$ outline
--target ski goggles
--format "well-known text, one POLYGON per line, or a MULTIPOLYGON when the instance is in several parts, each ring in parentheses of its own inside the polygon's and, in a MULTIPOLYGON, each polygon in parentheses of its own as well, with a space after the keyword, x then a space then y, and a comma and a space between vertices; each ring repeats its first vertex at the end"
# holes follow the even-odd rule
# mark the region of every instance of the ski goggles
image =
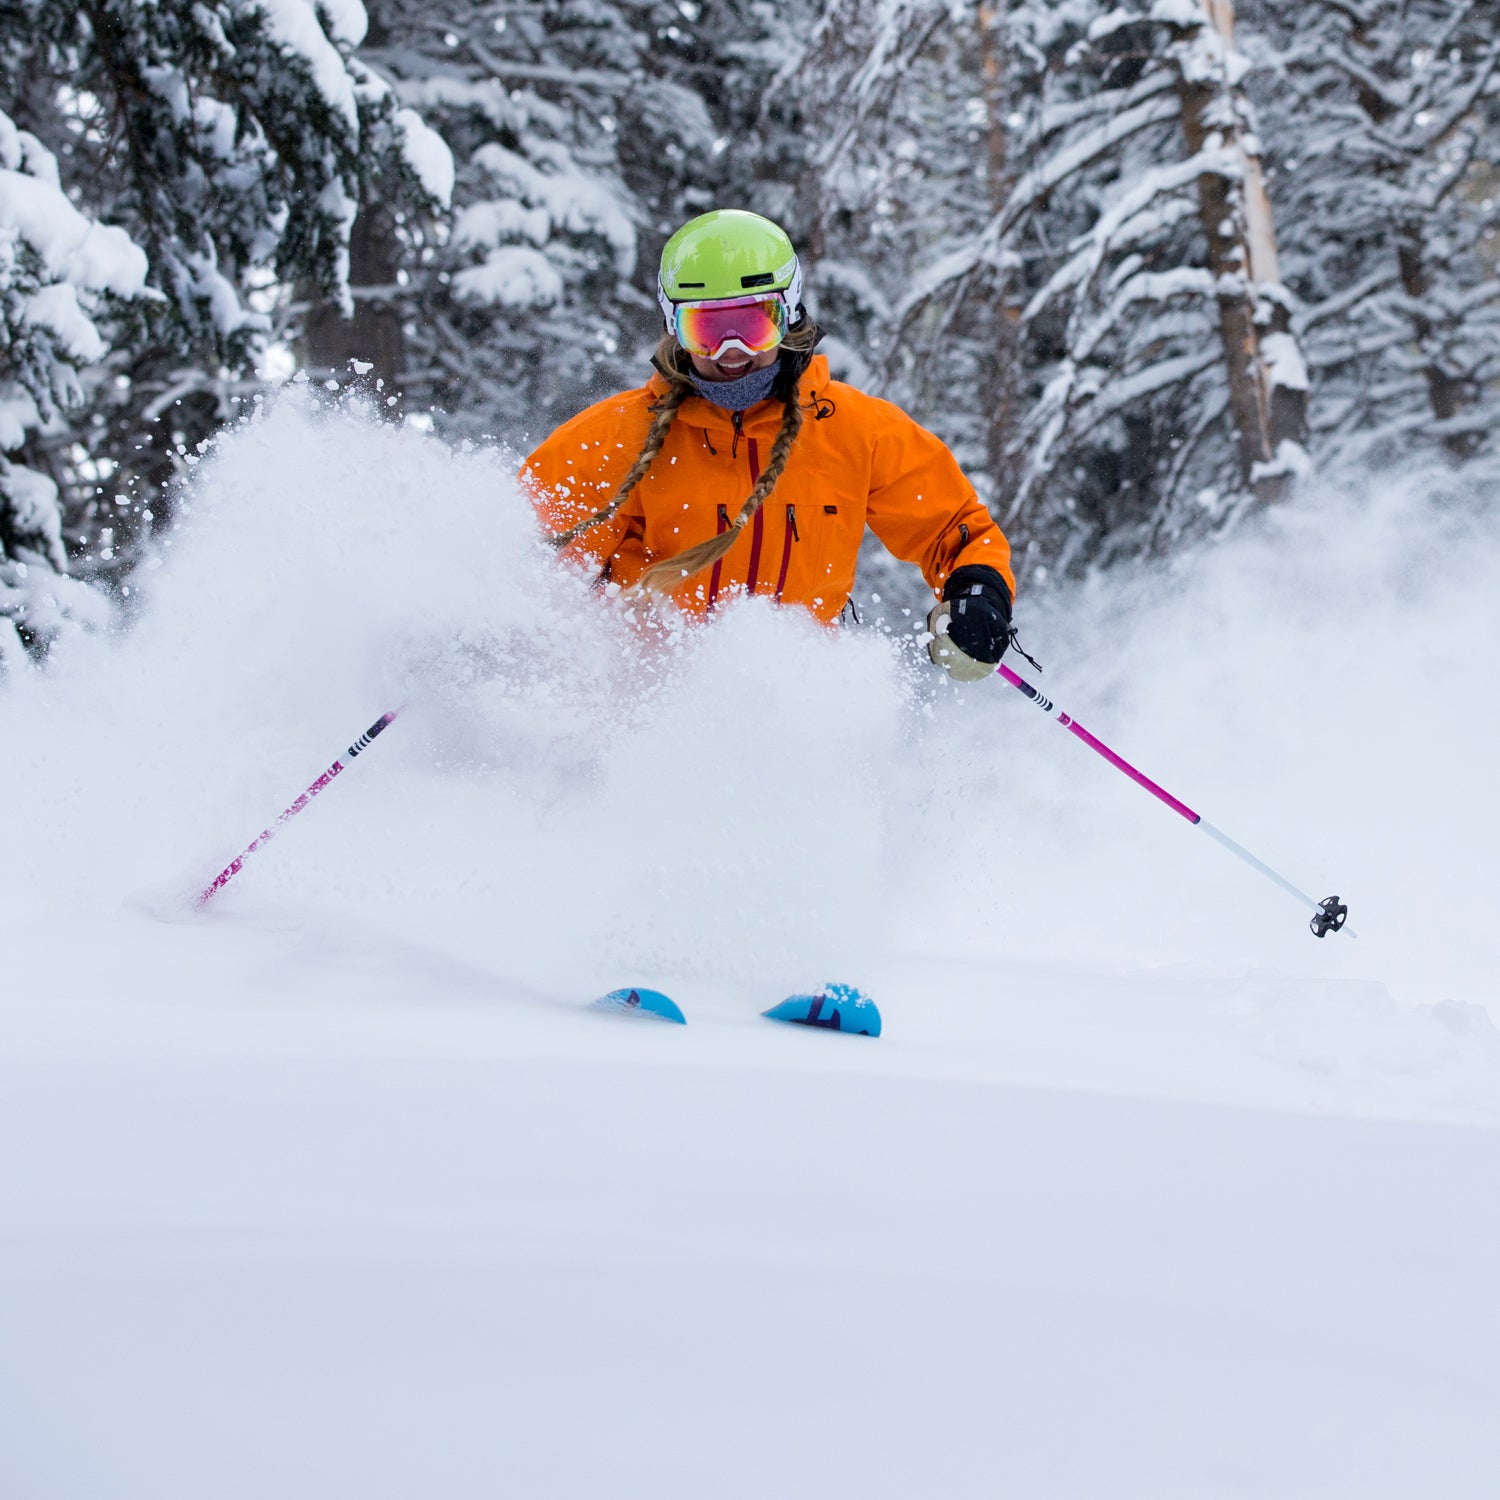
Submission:
POLYGON ((672 328, 678 342, 688 353, 714 359, 730 348, 737 348, 750 355, 757 355, 776 348, 783 340, 789 321, 788 304, 780 293, 701 302, 672 303, 672 328))

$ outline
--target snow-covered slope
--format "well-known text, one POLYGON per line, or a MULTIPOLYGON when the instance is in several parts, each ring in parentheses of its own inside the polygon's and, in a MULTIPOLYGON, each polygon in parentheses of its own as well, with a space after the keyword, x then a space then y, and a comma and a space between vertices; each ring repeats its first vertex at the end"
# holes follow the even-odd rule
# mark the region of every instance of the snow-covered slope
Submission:
POLYGON ((0 1495, 22 1497, 495 1496, 1489 1496, 1500 1482, 1500 1311, 1491 1264, 1500 1229, 1500 1053, 1493 960, 1498 538, 1415 475, 1313 499, 1177 569, 1078 589, 1022 614, 1050 696, 1303 888, 1346 896, 1359 937, 1314 941, 1296 907, 996 683, 957 694, 881 633, 826 635, 790 614, 743 606, 697 637, 664 638, 620 620, 537 549, 505 459, 309 408, 294 393, 208 460, 128 636, 89 643, 0 699, 7 842, 0 860, 0 1495), (381 711, 403 703, 402 719, 200 914, 188 898, 381 711), (836 976, 876 994, 888 1028, 878 1042, 772 1027, 755 1014, 791 989, 836 976), (686 1029, 599 1016, 582 1002, 632 980, 667 987, 690 1013, 686 1029))

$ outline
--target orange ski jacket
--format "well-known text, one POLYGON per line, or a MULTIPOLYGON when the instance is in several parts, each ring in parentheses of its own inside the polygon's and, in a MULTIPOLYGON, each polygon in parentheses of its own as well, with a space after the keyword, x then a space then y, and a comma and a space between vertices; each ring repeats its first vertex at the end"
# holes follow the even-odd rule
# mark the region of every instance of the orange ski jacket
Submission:
MULTIPOLYGON (((917 565, 936 594, 955 568, 985 563, 1002 574, 1014 597, 1009 544, 944 444, 894 405, 829 377, 826 357, 816 356, 798 387, 805 418, 778 483, 723 560, 685 581, 671 596, 684 611, 703 615, 734 594, 748 592, 803 606, 825 623, 838 617, 852 589, 860 544, 867 524, 894 556, 917 565)), ((602 578, 628 587, 648 565, 729 529, 760 473, 781 424, 782 403, 768 400, 734 415, 693 394, 680 405, 660 454, 616 515, 571 543, 562 554, 598 569, 602 578)), ((548 535, 559 534, 607 504, 642 449, 653 417, 649 407, 669 389, 658 373, 647 386, 602 400, 560 427, 529 456, 523 469, 548 535)))

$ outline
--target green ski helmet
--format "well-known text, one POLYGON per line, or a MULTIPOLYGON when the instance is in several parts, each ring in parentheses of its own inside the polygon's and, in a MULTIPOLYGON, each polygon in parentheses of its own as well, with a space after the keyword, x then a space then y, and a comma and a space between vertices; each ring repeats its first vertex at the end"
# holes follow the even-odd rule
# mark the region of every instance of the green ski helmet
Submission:
POLYGON ((675 330, 674 304, 736 298, 780 292, 787 305, 789 323, 797 320, 801 312, 802 281, 799 261, 789 236, 771 220, 745 210, 715 210, 690 220, 671 237, 662 251, 657 296, 669 333, 675 330))

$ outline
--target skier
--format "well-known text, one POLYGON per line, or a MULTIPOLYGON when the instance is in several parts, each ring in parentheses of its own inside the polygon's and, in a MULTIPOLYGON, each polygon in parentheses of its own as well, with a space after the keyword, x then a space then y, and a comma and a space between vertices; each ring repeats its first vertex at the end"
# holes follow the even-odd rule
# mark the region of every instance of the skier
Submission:
POLYGON ((1010 641, 1014 581, 1006 539, 943 443, 895 406, 830 378, 827 359, 813 353, 822 333, 802 304, 800 264, 788 235, 771 221, 743 210, 716 210, 689 221, 667 241, 661 260, 657 294, 666 327, 647 386, 602 400, 560 427, 529 456, 524 472, 535 493, 542 522, 563 555, 597 570, 599 582, 666 595, 682 610, 701 617, 737 593, 757 594, 804 607, 827 624, 837 619, 848 600, 866 524, 895 556, 918 565, 938 600, 929 615, 929 655, 961 682, 991 675, 1010 641))

